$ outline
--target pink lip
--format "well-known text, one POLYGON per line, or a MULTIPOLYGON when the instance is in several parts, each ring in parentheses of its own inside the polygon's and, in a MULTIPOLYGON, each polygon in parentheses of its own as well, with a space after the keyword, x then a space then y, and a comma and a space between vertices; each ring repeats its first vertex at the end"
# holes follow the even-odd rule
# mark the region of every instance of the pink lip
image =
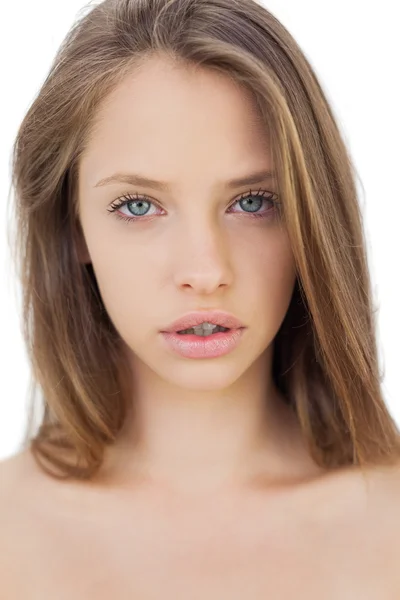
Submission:
POLYGON ((173 333, 197 326, 205 322, 209 322, 229 329, 240 329, 245 326, 233 315, 226 312, 214 310, 215 311, 201 311, 188 313, 174 322, 163 330, 162 333, 173 333))
POLYGON ((246 328, 240 328, 238 329, 231 329, 225 332, 221 332, 205 337, 190 334, 185 335, 174 332, 162 332, 162 335, 168 347, 175 353, 183 357, 191 359, 195 359, 216 358, 227 354, 233 351, 239 344, 246 328))

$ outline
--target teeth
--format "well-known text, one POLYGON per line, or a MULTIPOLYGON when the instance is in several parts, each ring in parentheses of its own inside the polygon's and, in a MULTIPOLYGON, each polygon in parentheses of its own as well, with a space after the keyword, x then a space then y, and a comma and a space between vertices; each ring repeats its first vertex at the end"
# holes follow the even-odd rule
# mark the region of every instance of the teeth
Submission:
POLYGON ((178 333, 185 334, 190 333, 194 333, 195 335, 204 336, 211 335, 215 329, 218 329, 223 331, 227 331, 227 329, 211 323, 204 323, 202 324, 186 330, 179 331, 178 333))
POLYGON ((202 324, 198 326, 194 327, 194 329, 212 330, 218 327, 217 325, 210 323, 205 322, 205 323, 202 324))
POLYGON ((193 329, 196 335, 202 335, 203 333, 206 335, 212 334, 212 332, 219 326, 208 323, 207 323, 202 324, 202 325, 194 327, 193 329))

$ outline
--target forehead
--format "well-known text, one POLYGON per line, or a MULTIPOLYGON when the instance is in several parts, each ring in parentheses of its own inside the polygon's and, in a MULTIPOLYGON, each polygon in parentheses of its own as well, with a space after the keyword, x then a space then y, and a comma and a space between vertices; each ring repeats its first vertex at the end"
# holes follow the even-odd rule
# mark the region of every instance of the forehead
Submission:
POLYGON ((96 123, 81 162, 82 171, 93 183, 115 171, 150 171, 160 179, 173 180, 175 174, 184 172, 189 175, 201 171, 203 175, 213 177, 217 169, 219 178, 226 172, 227 179, 234 177, 233 168, 237 168, 239 174, 254 171, 254 168, 271 167, 270 152, 266 127, 257 111, 255 100, 249 92, 227 76, 205 69, 190 69, 158 59, 151 59, 126 77, 101 105, 96 116, 96 123))

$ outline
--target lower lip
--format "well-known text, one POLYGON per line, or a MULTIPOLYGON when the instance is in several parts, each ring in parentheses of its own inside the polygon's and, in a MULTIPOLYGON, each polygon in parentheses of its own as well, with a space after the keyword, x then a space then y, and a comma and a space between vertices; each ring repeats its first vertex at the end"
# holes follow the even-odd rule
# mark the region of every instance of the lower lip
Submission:
POLYGON ((181 356, 188 358, 213 358, 222 356, 227 354, 234 350, 239 344, 245 328, 233 329, 226 332, 219 332, 206 337, 189 334, 183 335, 172 332, 161 332, 164 338, 171 349, 181 356))

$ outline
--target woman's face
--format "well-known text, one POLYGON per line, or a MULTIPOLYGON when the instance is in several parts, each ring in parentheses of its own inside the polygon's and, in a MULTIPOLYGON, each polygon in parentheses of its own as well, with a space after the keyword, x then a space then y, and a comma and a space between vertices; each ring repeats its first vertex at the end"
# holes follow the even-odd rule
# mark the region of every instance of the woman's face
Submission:
POLYGON ((279 218, 278 210, 268 198, 277 191, 273 178, 264 177, 252 184, 229 185, 229 181, 273 169, 267 137, 250 96, 231 80, 219 74, 204 70, 191 71, 154 57, 139 71, 126 78, 102 106, 97 124, 80 165, 79 198, 81 223, 86 247, 81 260, 92 262, 104 304, 114 325, 129 349, 137 377, 145 372, 186 390, 224 389, 234 384, 258 360, 259 367, 287 312, 296 277, 295 265, 288 238, 279 218), (230 353, 217 358, 198 360, 180 357, 168 349, 161 332, 173 321, 191 310, 220 309, 234 314, 247 328, 238 347, 230 353), (100 181, 117 173, 135 174, 166 183, 164 188, 117 180, 101 185, 100 181), (112 212, 112 204, 126 194, 130 203, 112 212))

